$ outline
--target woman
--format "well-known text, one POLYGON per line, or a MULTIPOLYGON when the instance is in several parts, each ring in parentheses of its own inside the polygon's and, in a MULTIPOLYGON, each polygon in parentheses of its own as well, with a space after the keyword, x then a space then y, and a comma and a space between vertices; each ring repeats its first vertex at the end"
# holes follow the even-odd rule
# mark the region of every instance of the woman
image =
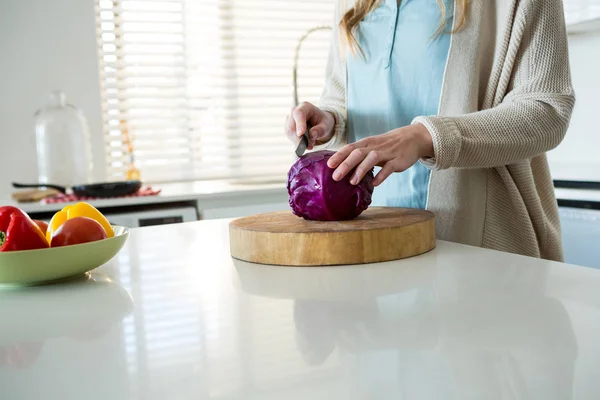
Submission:
POLYGON ((335 148, 347 142, 329 161, 335 179, 340 179, 353 170, 352 182, 357 183, 373 166, 378 166, 373 205, 429 209, 436 214, 438 238, 467 244, 554 260, 563 259, 557 206, 545 153, 558 145, 565 135, 574 104, 568 59, 567 39, 561 0, 355 0, 337 6, 335 29, 328 67, 326 85, 319 108, 307 102, 293 109, 286 128, 288 137, 296 144, 309 124, 310 149, 316 147, 335 148))

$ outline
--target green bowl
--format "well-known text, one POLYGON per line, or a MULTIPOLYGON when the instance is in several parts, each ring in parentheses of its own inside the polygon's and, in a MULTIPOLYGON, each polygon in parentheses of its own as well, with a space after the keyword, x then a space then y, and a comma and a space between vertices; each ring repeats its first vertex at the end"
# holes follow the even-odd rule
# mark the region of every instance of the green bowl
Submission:
POLYGON ((33 285, 52 282, 80 275, 95 269, 105 264, 118 254, 126 242, 129 235, 129 228, 114 226, 115 237, 83 244, 45 249, 13 252, 0 252, 0 285, 33 285))

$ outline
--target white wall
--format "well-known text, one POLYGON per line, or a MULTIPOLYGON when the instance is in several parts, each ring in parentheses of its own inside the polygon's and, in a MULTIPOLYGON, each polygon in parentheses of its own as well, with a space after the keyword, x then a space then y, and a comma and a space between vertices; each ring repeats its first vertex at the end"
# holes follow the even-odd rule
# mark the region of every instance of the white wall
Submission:
POLYGON ((43 105, 47 93, 55 89, 62 89, 70 102, 81 108, 87 117, 92 133, 95 162, 97 174, 96 179, 101 180, 104 169, 104 148, 102 136, 102 122, 96 45, 94 0, 11 0, 2 2, 0 13, 0 197, 5 197, 11 192, 10 181, 37 181, 33 113, 43 105))
POLYGON ((599 99, 600 89, 600 28, 594 33, 571 35, 569 40, 572 77, 577 100, 570 127, 563 143, 554 151, 549 154, 550 163, 554 178, 559 179, 588 180, 600 181, 600 158, 598 154, 600 147, 600 103, 599 99))

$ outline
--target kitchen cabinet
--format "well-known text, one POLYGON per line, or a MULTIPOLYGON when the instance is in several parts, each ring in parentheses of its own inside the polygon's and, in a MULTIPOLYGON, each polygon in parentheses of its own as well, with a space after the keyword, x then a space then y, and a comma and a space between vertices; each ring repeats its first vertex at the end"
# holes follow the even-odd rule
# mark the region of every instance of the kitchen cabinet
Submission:
POLYGON ((560 215, 565 259, 566 262, 600 269, 600 209, 592 209, 569 207, 560 207, 559 211, 560 215))
POLYGON ((558 200, 565 260, 568 263, 586 266, 600 269, 600 189, 578 189, 556 188, 556 196, 558 200))

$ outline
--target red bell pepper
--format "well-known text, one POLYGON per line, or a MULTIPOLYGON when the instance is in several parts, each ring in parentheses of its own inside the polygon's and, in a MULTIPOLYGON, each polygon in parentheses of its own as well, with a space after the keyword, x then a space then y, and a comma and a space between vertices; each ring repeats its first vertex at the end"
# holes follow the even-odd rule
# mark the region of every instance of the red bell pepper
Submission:
POLYGON ((24 212, 18 208, 10 206, 0 207, 0 252, 40 249, 49 247, 47 239, 35 222, 24 212))

